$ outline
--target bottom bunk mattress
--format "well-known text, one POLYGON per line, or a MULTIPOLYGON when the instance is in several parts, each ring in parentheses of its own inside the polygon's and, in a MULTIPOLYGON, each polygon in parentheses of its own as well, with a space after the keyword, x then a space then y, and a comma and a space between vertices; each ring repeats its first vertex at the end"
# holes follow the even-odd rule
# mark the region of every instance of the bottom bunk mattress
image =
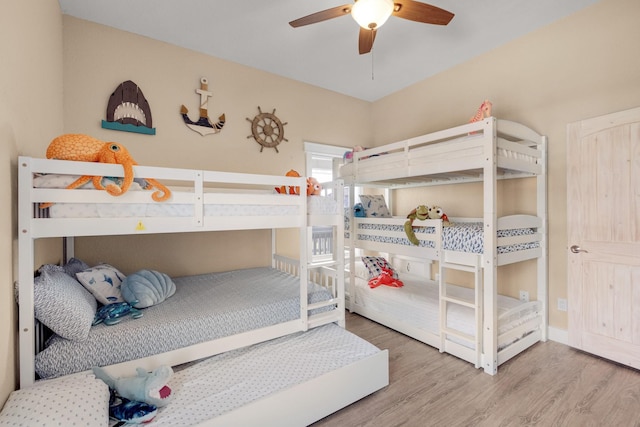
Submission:
MULTIPOLYGON (((54 334, 47 342, 44 350, 37 354, 35 360, 36 373, 42 378, 52 378, 90 369, 94 366, 105 366, 145 357, 236 334, 300 318, 300 279, 287 273, 267 267, 246 269, 175 278, 176 290, 175 294, 160 304, 143 309, 143 317, 136 319, 124 317, 121 323, 109 326, 102 323, 91 327, 88 337, 83 341, 69 340, 54 334)), ((308 302, 313 303, 330 300, 331 293, 321 286, 310 283, 308 302)))
MULTIPOLYGON (((157 417, 147 426, 191 426, 206 422, 250 403, 317 378, 328 373, 356 363, 381 352, 377 347, 334 324, 328 325, 217 355, 192 364, 181 370, 176 370, 169 383, 173 396, 171 403, 158 411, 157 417)), ((256 413, 254 418, 262 420, 262 425, 291 425, 293 416, 269 406, 269 414, 256 413), (279 416, 281 421, 273 424, 279 416)), ((341 394, 344 389, 357 388, 361 385, 333 381, 331 387, 336 387, 332 393, 341 394)), ((388 369, 385 365, 386 372, 367 372, 372 377, 380 377, 381 381, 388 378, 388 369)), ((314 394, 303 397, 316 405, 323 405, 314 394)), ((305 411, 288 401, 286 410, 297 412, 305 411)), ((370 389, 365 395, 375 391, 370 389)))
MULTIPOLYGON (((439 285, 435 282, 403 277, 399 277, 405 286, 398 288, 383 286, 371 289, 368 285, 368 281, 357 276, 355 280, 356 304, 368 310, 381 313, 388 317, 439 337, 439 285)), ((497 295, 498 336, 539 316, 541 308, 539 302, 533 301, 524 303, 512 297, 497 295)), ((457 304, 448 304, 447 315, 447 327, 471 336, 475 336, 475 330, 474 309, 457 304)), ((448 292, 451 296, 468 301, 474 301, 474 293, 473 289, 448 284, 448 292)), ((474 348, 474 344, 451 336, 450 340, 470 348, 474 348)))

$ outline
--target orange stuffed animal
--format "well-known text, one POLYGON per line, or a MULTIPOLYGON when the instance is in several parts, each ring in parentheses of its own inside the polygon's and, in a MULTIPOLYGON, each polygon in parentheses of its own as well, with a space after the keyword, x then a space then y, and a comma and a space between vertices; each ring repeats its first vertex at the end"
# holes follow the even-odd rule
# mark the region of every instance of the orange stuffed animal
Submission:
MULTIPOLYGON (((275 189, 277 193, 282 194, 291 194, 300 195, 300 187, 298 186, 289 186, 287 192, 287 188, 286 186, 282 186, 280 187, 276 187, 275 189)), ((300 177, 301 175, 296 171, 292 169, 286 173, 285 176, 292 177, 300 177)))
MULTIPOLYGON (((118 196, 124 194, 129 188, 134 179, 133 166, 137 164, 128 151, 123 145, 113 142, 105 142, 84 134, 64 134, 52 140, 46 152, 46 158, 52 159, 121 164, 124 170, 124 177, 122 185, 110 184, 105 187, 102 184, 102 177, 86 175, 82 176, 68 186, 67 189, 74 189, 92 180, 96 189, 107 191, 111 196, 118 196)), ((172 192, 165 186, 154 179, 144 178, 151 188, 158 189, 152 195, 153 200, 158 202, 168 200, 172 192)), ((53 203, 42 203, 39 208, 49 208, 53 203)))
POLYGON ((307 196, 316 195, 320 195, 321 193, 322 187, 320 183, 314 178, 313 177, 309 177, 308 179, 307 177, 307 187, 306 192, 307 196))

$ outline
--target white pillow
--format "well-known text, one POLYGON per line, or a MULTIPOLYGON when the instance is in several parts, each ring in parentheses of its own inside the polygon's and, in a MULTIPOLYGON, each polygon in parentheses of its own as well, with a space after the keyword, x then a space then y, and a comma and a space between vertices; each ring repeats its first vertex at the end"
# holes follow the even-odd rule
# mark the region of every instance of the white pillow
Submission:
POLYGON ((365 211, 365 216, 367 217, 390 218, 391 216, 383 196, 381 195, 359 195, 360 199, 365 211))
POLYGON ((120 302, 124 302, 121 292, 121 282, 127 277, 114 267, 108 264, 100 264, 96 266, 75 274, 82 285, 93 294, 97 301, 105 305, 120 302))
POLYGON ((28 388, 12 391, 0 414, 0 426, 37 426, 41 427, 78 426, 109 426, 109 399, 110 395, 108 385, 90 374, 79 374, 58 379, 41 381, 28 388))

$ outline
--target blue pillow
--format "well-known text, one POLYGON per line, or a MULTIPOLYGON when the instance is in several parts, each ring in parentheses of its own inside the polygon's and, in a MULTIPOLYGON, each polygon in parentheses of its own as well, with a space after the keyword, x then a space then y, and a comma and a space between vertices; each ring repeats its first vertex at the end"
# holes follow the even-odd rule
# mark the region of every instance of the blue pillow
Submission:
POLYGON ((132 274, 126 277, 123 281, 121 286, 121 290, 124 300, 136 308, 146 308, 160 303, 175 293, 176 287, 171 278, 167 275, 157 271, 144 269, 132 274))

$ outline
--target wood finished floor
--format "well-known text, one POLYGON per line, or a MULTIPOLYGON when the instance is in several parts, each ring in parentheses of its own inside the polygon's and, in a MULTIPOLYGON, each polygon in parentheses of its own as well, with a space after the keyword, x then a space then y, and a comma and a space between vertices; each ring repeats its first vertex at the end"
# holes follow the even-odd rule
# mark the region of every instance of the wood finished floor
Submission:
POLYGON ((382 349, 389 349, 390 383, 387 387, 315 423, 313 427, 346 427, 365 426, 369 427, 416 426, 585 426, 640 426, 640 372, 573 349, 565 345, 550 341, 538 344, 500 366, 497 376, 491 376, 463 361, 447 354, 441 354, 435 349, 355 314, 347 314, 347 328, 382 349))

